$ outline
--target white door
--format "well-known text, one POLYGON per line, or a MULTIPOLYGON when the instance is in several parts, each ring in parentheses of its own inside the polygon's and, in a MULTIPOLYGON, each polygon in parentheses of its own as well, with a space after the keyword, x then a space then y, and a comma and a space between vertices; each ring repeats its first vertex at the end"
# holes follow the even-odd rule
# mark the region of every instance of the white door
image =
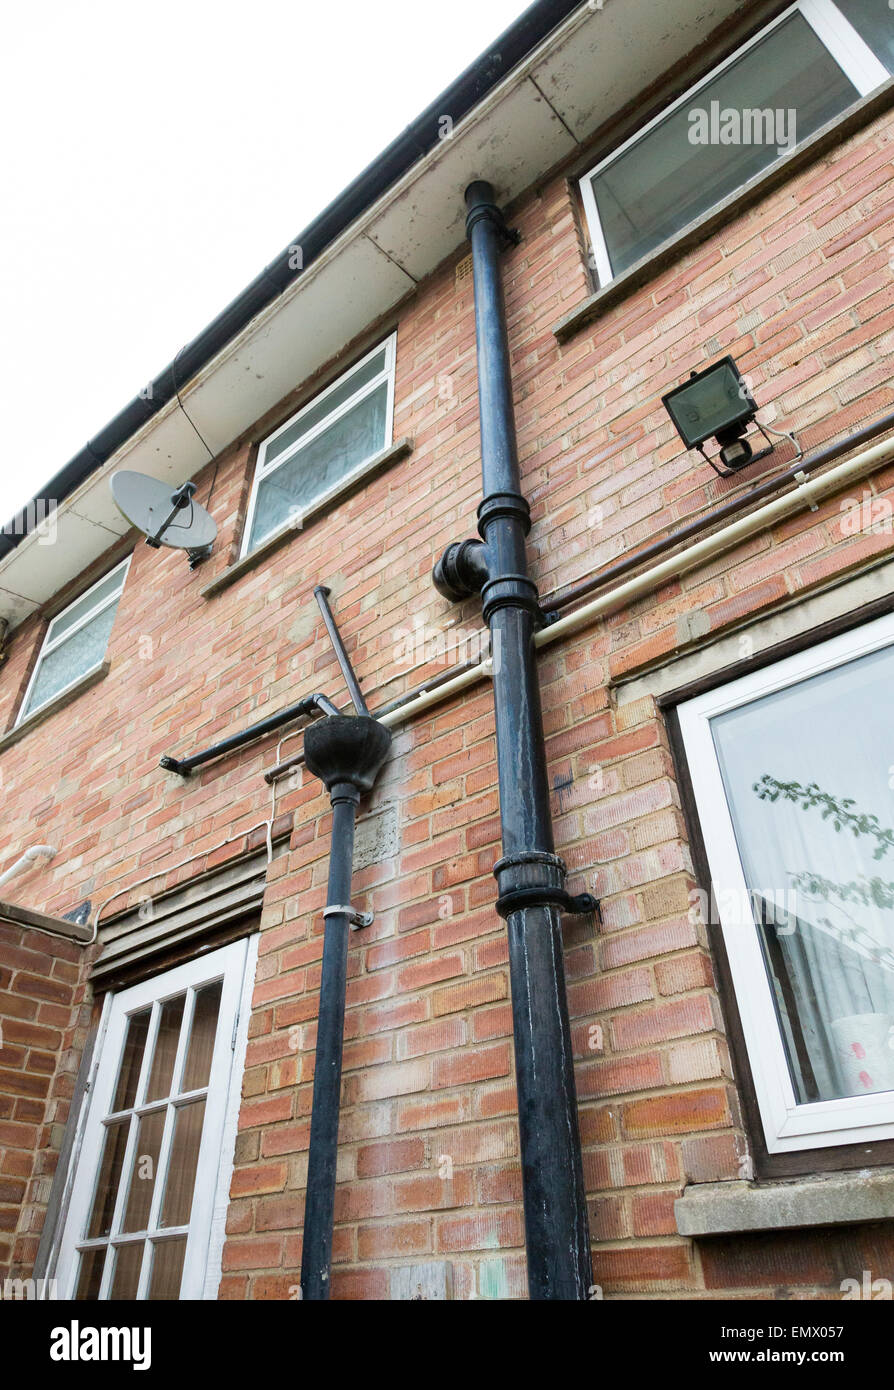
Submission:
POLYGON ((113 995, 106 1005, 85 1125, 56 1270, 58 1297, 65 1299, 195 1299, 216 1294, 206 1286, 213 1222, 225 1209, 232 1162, 245 1027, 237 1029, 249 968, 255 962, 256 936, 233 943, 113 995))

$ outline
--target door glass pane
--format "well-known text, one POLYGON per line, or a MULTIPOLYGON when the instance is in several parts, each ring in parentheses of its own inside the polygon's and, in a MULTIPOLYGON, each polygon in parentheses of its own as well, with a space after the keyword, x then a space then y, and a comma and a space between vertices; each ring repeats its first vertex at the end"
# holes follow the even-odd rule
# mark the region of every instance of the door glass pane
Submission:
POLYGON ((149 1300, 176 1300, 179 1296, 187 1238, 183 1236, 157 1242, 155 1246, 149 1294, 149 1300))
POLYGON ((98 1180, 86 1235, 91 1238, 109 1235, 121 1175, 130 1122, 129 1117, 106 1127, 98 1180))
POLYGON ((38 708, 78 678, 99 666, 104 658, 115 618, 116 604, 112 605, 61 642, 59 646, 41 659, 38 673, 28 701, 26 713, 38 708))
POLYGON ((166 1227, 184 1225, 189 1221, 205 1111, 205 1099, 177 1107, 174 1136, 164 1199, 161 1225, 166 1227))
POLYGON ((210 1074, 223 981, 216 981, 196 991, 190 1041, 180 1091, 186 1092, 207 1086, 210 1074))
POLYGON ((259 483, 249 549, 254 546, 349 474, 351 470, 384 447, 387 410, 388 386, 384 381, 381 385, 259 483))
POLYGON ((126 1232, 146 1230, 158 1166, 158 1160, 164 1128, 166 1112, 166 1107, 140 1118, 125 1216, 121 1229, 126 1232))
POLYGON ((887 0, 834 0, 837 6, 871 49, 887 68, 889 72, 894 72, 894 13, 887 0))
POLYGON ((106 1247, 81 1252, 78 1281, 75 1296, 76 1300, 98 1300, 103 1272, 106 1252, 106 1247))
POLYGON ((740 187, 852 103, 859 94, 801 15, 795 13, 745 52, 591 180, 614 275, 620 273, 740 187))
POLYGON ((146 1097, 146 1102, 164 1098, 170 1094, 174 1067, 186 995, 182 994, 166 1001, 161 1008, 161 1016, 146 1097))
POLYGON ((889 696, 894 680, 894 648, 886 648, 715 717, 711 725, 749 896, 735 920, 752 920, 758 932, 796 1097, 802 1103, 894 1090, 894 801, 889 781, 894 752, 889 696))
POLYGON ((283 453, 305 434, 314 428, 343 405, 357 392, 382 372, 385 366, 385 350, 383 349, 317 403, 306 409, 292 425, 285 429, 269 444, 265 454, 265 465, 283 453))
POLYGON ((112 1111, 117 1112, 131 1108, 134 1104, 150 1018, 151 1010, 147 1008, 129 1018, 127 1028, 122 1058, 112 1111))
POLYGON ((137 1295, 144 1248, 143 1241, 119 1247, 117 1253, 110 1297, 114 1300, 134 1300, 137 1295))

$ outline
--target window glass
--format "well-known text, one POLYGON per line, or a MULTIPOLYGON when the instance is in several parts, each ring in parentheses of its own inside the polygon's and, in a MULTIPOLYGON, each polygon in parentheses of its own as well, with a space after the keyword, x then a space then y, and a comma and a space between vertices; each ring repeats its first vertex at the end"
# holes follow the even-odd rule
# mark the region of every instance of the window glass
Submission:
POLYGON ((59 614, 49 625, 33 679, 19 715, 19 722, 101 664, 106 652, 129 563, 129 560, 114 569, 97 585, 59 614))
POLYGON ((287 451, 293 444, 341 407, 364 386, 375 379, 385 369, 385 351, 384 349, 347 376, 345 380, 330 390, 316 403, 303 410, 295 421, 270 441, 265 454, 265 466, 287 451))
POLYGON ((298 516, 309 504, 340 482, 362 463, 384 447, 387 417, 388 383, 384 382, 295 453, 278 468, 261 479, 258 484, 249 550, 293 516, 298 516))
POLYGON ((25 713, 29 713, 40 707, 75 681, 101 664, 106 652, 116 613, 115 606, 110 606, 64 640, 50 652, 41 658, 40 666, 29 696, 25 713))
POLYGON ((590 179, 612 273, 619 274, 732 193, 852 103, 859 93, 804 19, 797 11, 757 42, 590 179))
POLYGON ((885 648, 714 717, 710 725, 796 1098, 802 1104, 894 1090, 894 808, 889 778, 894 759, 889 716, 894 650, 885 648))
POLYGON ((56 617, 49 626, 47 634, 48 642, 54 643, 92 611, 100 606, 123 587, 124 569, 118 567, 80 599, 76 601, 56 617))
POLYGON ((185 1001, 185 995, 180 995, 164 1002, 161 1008, 160 1020, 146 1096, 147 1102, 165 1097, 170 1094, 175 1060, 178 1046, 185 1001))
POLYGON ((887 0, 836 0, 837 7, 887 68, 889 72, 894 72, 894 12, 887 0))

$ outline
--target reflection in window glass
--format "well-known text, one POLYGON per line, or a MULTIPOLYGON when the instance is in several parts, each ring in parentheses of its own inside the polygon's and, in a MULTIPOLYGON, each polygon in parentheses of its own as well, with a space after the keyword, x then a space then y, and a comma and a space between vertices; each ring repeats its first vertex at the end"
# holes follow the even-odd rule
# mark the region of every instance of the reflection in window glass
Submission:
POLYGON ((169 1300, 176 1300, 179 1296, 187 1239, 183 1236, 155 1242, 150 1287, 148 1296, 150 1301, 169 1300))
POLYGON ((115 1265, 110 1297, 114 1300, 133 1300, 137 1297, 144 1247, 143 1241, 119 1247, 115 1258, 115 1265))
POLYGON ((120 1071, 112 1111, 117 1112, 131 1108, 134 1104, 151 1013, 151 1010, 147 1008, 132 1016, 128 1022, 120 1071))
POLYGON ((387 416, 388 384, 384 383, 296 452, 276 470, 261 480, 258 485, 249 549, 253 548, 292 516, 298 516, 304 508, 350 474, 353 470, 384 447, 387 416))
POLYGON ((165 1227, 185 1225, 189 1222, 205 1112, 205 1101, 203 1099, 177 1108, 174 1135, 163 1207, 161 1225, 165 1227))
POLYGON ((97 1183, 87 1233, 88 1239, 109 1235, 123 1164, 130 1121, 126 1119, 106 1127, 97 1183))
POLYGON ((85 1251, 81 1253, 77 1286, 75 1296, 76 1300, 98 1300, 105 1262, 106 1246, 85 1251))
POLYGON ((124 1220, 121 1229, 126 1232, 143 1231, 147 1227, 158 1168, 158 1163, 165 1123, 166 1109, 162 1108, 141 1117, 138 1123, 137 1137, 124 1220))
POLYGON ((145 1098, 147 1102, 167 1097, 170 1093, 185 1001, 185 995, 181 994, 175 998, 167 1000, 162 1006, 160 1020, 149 1081, 145 1098))
POLYGON ((222 981, 216 981, 196 991, 189 1046, 180 1091, 187 1092, 207 1086, 210 1075, 222 987, 222 981))
POLYGON ((887 0, 835 0, 837 7, 890 72, 894 72, 894 12, 887 0))

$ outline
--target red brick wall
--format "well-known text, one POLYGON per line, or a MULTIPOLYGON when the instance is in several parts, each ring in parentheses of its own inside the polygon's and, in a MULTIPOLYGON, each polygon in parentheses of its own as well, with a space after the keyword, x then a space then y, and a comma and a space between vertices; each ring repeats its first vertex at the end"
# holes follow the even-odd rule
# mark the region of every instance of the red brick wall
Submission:
POLYGON ((0 1280, 31 1274, 85 1036, 76 1027, 85 986, 80 980, 83 948, 65 940, 0 922, 0 1280))
MULTIPOLYGON (((310 596, 315 582, 331 581, 339 621, 374 708, 450 663, 399 661, 401 643, 417 618, 427 635, 480 626, 473 602, 456 612, 430 586, 430 566, 447 542, 472 533, 480 486, 471 280, 455 283, 453 261, 420 287, 398 322, 395 437, 411 436, 415 451, 209 601, 199 590, 231 560, 243 518, 250 442, 236 444, 221 457, 211 507, 222 528, 214 560, 190 577, 180 556, 137 547, 110 644, 109 677, 0 756, 5 798, 0 863, 40 830, 65 851, 29 883, 30 901, 50 912, 101 899, 157 868, 157 889, 193 875, 224 836, 248 831, 272 812, 262 770, 276 760, 276 740, 250 747, 186 782, 158 771, 159 755, 201 746, 318 688, 338 695, 342 684, 310 596)), ((778 527, 543 655, 540 664, 558 844, 578 889, 595 884, 603 903, 603 925, 568 921, 566 956, 597 1280, 608 1294, 837 1293, 841 1278, 891 1270, 890 1234, 873 1229, 693 1244, 675 1235, 671 1205, 686 1181, 740 1177, 748 1150, 707 938, 688 918, 693 869, 663 723, 650 700, 617 708, 608 683, 689 643, 677 620, 694 612, 711 635, 888 551, 890 536, 844 536, 839 497, 778 527)), ((570 189, 559 177, 511 210, 523 240, 504 260, 522 470, 534 517, 530 554, 543 593, 570 582, 739 491, 792 457, 790 445, 740 479, 721 481, 682 447, 660 404, 661 393, 721 354, 732 351, 778 424, 811 448, 894 406, 890 369, 894 342, 892 120, 884 117, 769 195, 560 346, 551 328, 590 292, 570 189)), ((336 1297, 384 1297, 393 1266, 427 1258, 453 1262, 456 1297, 523 1295, 525 1283, 506 952, 491 870, 499 845, 491 692, 483 686, 400 729, 372 803, 398 805, 401 843, 396 858, 357 873, 355 899, 377 912, 374 926, 352 938, 333 1286, 336 1297)), ((290 853, 275 861, 266 894, 221 1296, 288 1297, 297 1285, 329 829, 327 801, 311 779, 279 785, 275 813, 295 817, 290 853)), ((0 680, 0 716, 9 722, 40 632, 34 619, 16 634, 0 680)), ((894 489, 894 468, 867 483, 875 494, 894 489)))

